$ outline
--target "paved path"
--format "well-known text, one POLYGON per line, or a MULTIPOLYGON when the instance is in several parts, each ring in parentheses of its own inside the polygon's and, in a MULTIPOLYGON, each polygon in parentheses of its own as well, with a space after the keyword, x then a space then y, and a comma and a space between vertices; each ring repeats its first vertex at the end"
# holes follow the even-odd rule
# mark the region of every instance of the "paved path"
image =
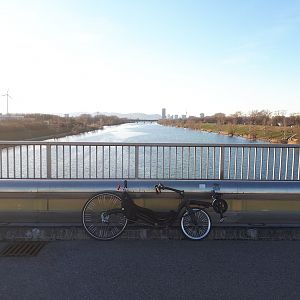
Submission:
MULTIPOLYGON (((73 241, 51 242, 44 247, 37 257, 29 258, 12 258, 0 257, 0 299, 141 299, 300 299, 300 241, 202 241, 198 242, 150 240, 144 241, 116 240, 111 242, 83 241, 73 241)), ((6 243, 0 243, 0 250, 4 247, 6 243)))

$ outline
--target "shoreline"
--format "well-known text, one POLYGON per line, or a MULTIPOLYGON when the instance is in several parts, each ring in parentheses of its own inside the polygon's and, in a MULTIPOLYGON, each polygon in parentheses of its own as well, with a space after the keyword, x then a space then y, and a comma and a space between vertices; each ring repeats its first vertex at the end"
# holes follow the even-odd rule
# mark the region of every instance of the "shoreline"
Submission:
POLYGON ((243 125, 237 126, 233 129, 230 125, 219 125, 212 123, 190 124, 186 122, 180 121, 176 121, 169 120, 165 121, 160 121, 159 124, 165 126, 176 127, 181 128, 185 128, 198 131, 224 135, 224 136, 235 137, 243 138, 249 141, 259 141, 268 143, 273 144, 292 144, 296 145, 300 144, 300 142, 297 135, 288 131, 287 136, 294 137, 292 138, 284 138, 281 136, 283 131, 281 128, 272 127, 267 129, 265 128, 262 130, 262 126, 256 125, 248 126, 250 125, 243 125), (270 136, 273 135, 273 137, 265 137, 261 136, 262 131, 263 131, 265 135, 267 131, 270 136), (294 138, 296 135, 298 139, 294 138), (274 130, 269 130, 272 128, 274 130), (274 136, 277 135, 278 137, 274 136))
MULTIPOLYGON (((247 135, 233 134, 228 133, 223 131, 214 131, 202 129, 193 129, 195 130, 212 133, 219 134, 226 136, 232 137, 234 137, 232 136, 246 139, 250 141, 259 141, 266 142, 272 144, 300 144, 300 142, 296 141, 291 141, 283 142, 282 140, 276 139, 257 138, 252 138, 247 135)), ((188 128, 188 127, 186 128, 191 129, 193 128, 188 128)))
POLYGON ((128 122, 128 120, 122 119, 111 118, 111 119, 108 118, 103 121, 94 122, 94 120, 85 122, 81 120, 76 120, 69 119, 51 124, 49 124, 49 121, 31 120, 9 120, 6 122, 0 122, 0 140, 9 142, 10 141, 43 141, 51 139, 57 139, 69 136, 73 136, 104 129, 105 126, 109 126, 120 125, 128 122))
POLYGON ((103 129, 106 126, 118 125, 128 122, 128 119, 122 118, 118 118, 114 116, 106 116, 102 115, 92 116, 87 114, 83 114, 77 117, 70 117, 68 116, 62 117, 54 115, 32 114, 25 114, 27 115, 16 116, 12 116, 6 119, 0 120, 0 140, 5 141, 41 141, 49 139, 56 139, 68 136, 72 136, 103 129))
POLYGON ((25 141, 44 141, 52 139, 57 139, 70 136, 78 135, 87 133, 95 131, 102 130, 103 128, 103 127, 101 128, 89 130, 86 130, 78 132, 66 132, 57 134, 53 134, 45 136, 39 136, 24 140, 25 141))
MULTIPOLYGON (((246 135, 235 134, 231 134, 223 131, 214 131, 202 129, 194 129, 194 130, 198 131, 206 132, 211 133, 213 133, 225 136, 232 137, 242 138, 247 140, 250 141, 260 141, 269 143, 274 144, 280 144, 281 142, 276 140, 270 141, 272 140, 261 138, 252 138, 246 135)), ((187 128, 189 129, 193 129, 191 128, 187 128)))
POLYGON ((29 138, 17 139, 16 138, 10 139, 0 139, 2 141, 8 141, 6 142, 13 141, 43 141, 51 139, 57 139, 69 136, 72 136, 82 134, 99 130, 101 130, 104 128, 102 127, 100 128, 96 128, 92 129, 92 128, 84 130, 76 131, 77 132, 71 131, 67 131, 63 132, 53 133, 46 135, 37 135, 29 138))

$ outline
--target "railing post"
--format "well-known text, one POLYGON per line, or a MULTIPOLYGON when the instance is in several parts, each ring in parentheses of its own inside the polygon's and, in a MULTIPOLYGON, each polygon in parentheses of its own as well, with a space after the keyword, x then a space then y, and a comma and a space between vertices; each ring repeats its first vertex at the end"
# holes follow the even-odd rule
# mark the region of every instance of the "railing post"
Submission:
POLYGON ((138 179, 139 177, 139 146, 135 146, 135 178, 138 179))
POLYGON ((49 144, 47 144, 46 149, 46 153, 47 169, 47 179, 51 179, 52 168, 51 159, 51 145, 49 144))
POLYGON ((225 148, 222 146, 220 146, 220 154, 219 169, 219 179, 222 180, 224 179, 224 154, 225 148))

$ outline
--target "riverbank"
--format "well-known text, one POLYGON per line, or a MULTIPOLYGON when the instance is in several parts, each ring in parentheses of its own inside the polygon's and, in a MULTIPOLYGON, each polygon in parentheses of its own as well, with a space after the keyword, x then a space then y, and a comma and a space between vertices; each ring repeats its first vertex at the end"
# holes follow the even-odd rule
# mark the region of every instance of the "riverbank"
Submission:
POLYGON ((21 116, 17 116, 5 118, 0 120, 0 140, 5 140, 9 141, 18 140, 42 140, 65 137, 65 136, 76 135, 101 129, 105 126, 123 124, 129 121, 128 120, 115 117, 100 116, 92 117, 89 115, 84 115, 77 117, 62 117, 50 115, 23 115, 21 116))
POLYGON ((274 143, 296 144, 300 142, 300 128, 298 127, 265 126, 257 125, 243 125, 223 124, 210 123, 192 122, 188 119, 184 120, 171 120, 160 120, 159 124, 166 126, 169 126, 183 128, 187 128, 200 131, 211 132, 229 136, 243 137, 249 140, 259 140, 274 143))

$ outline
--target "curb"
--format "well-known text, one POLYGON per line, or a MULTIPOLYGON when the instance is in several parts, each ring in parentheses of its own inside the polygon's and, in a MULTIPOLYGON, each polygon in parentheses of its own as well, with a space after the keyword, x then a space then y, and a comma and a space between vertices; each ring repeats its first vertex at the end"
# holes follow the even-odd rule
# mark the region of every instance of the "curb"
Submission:
MULTIPOLYGON (((4 224, 0 225, 0 241, 43 241, 66 240, 86 240, 91 239, 80 224, 76 223, 68 224, 36 224, 29 223, 25 224, 4 224)), ((261 226, 239 225, 219 226, 214 226, 206 239, 211 240, 300 240, 300 227, 286 225, 284 226, 261 226)), ((165 240, 179 240, 186 239, 181 231, 180 227, 158 228, 148 227, 144 227, 133 225, 129 225, 118 239, 135 240, 150 240, 154 239, 165 240)))

